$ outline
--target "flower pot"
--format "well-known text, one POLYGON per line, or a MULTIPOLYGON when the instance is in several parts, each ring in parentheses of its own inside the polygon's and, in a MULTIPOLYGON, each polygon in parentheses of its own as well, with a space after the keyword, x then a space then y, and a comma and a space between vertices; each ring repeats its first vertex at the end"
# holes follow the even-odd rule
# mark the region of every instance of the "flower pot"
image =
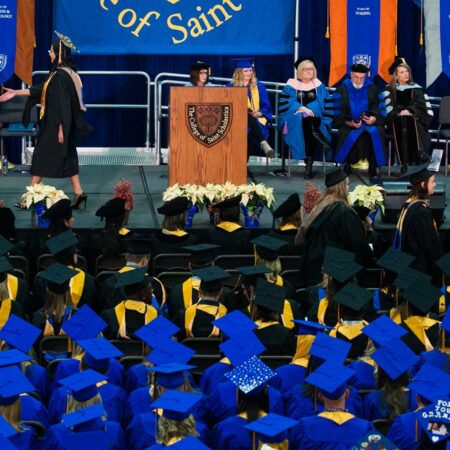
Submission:
POLYGON ((262 212, 264 208, 264 204, 260 201, 253 204, 249 202, 248 206, 241 205, 241 209, 244 215, 245 223, 245 228, 259 228, 260 224, 260 217, 262 212))
POLYGON ((50 224, 50 220, 44 220, 42 217, 46 211, 46 205, 42 203, 38 203, 34 205, 34 217, 37 218, 37 226, 40 228, 48 228, 50 224))
POLYGON ((199 212, 199 208, 197 205, 193 205, 189 208, 185 221, 185 229, 191 229, 192 227, 194 215, 198 213, 199 212))

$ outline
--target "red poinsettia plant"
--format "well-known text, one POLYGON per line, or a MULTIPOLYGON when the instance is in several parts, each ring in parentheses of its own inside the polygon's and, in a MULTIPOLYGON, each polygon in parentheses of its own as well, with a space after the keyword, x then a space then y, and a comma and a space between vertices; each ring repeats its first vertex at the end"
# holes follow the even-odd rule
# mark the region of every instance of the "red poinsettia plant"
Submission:
POLYGON ((125 210, 129 210, 133 209, 134 203, 134 196, 131 191, 132 183, 130 180, 125 179, 121 179, 115 186, 114 195, 115 198, 121 198, 125 200, 125 210))
POLYGON ((321 192, 319 188, 312 183, 311 182, 307 182, 305 188, 306 186, 306 189, 304 195, 303 204, 303 208, 308 215, 317 203, 321 195, 321 192))

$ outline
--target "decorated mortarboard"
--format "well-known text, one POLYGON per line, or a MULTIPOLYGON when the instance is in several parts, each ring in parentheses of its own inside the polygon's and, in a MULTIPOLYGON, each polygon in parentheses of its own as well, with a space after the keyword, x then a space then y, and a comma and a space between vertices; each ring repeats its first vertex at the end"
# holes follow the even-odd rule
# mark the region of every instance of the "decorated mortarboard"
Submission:
POLYGON ((269 261, 273 261, 277 259, 279 255, 281 250, 287 245, 286 241, 279 239, 266 235, 262 235, 251 241, 255 246, 255 249, 258 255, 263 259, 269 261))
POLYGON ((404 342, 398 339, 394 339, 389 341, 372 353, 371 357, 384 371, 392 380, 395 380, 410 369, 417 363, 418 357, 404 342))
POLYGON ((271 269, 264 265, 258 264, 260 265, 245 266, 236 268, 237 272, 243 275, 242 283, 245 285, 256 286, 257 279, 261 277, 267 273, 272 273, 272 269, 271 269))
POLYGON ((204 444, 198 439, 192 436, 189 436, 169 446, 172 450, 210 450, 210 447, 208 447, 204 444))
POLYGON ((275 218, 288 217, 300 210, 301 206, 301 202, 298 193, 293 193, 282 203, 277 207, 273 213, 273 217, 275 218))
POLYGON ((291 428, 298 424, 298 421, 290 418, 273 413, 270 413, 246 425, 243 427, 263 437, 262 441, 266 443, 280 442, 285 440, 286 436, 284 433, 291 428))
POLYGON ((436 261, 435 264, 448 276, 450 276, 450 252, 449 252, 436 261))
POLYGON ((145 267, 138 268, 119 273, 116 277, 115 282, 115 287, 118 288, 135 285, 148 284, 152 278, 146 274, 147 268, 145 267))
POLYGON ((228 339, 225 343, 220 344, 220 348, 223 353, 229 359, 233 366, 237 367, 254 356, 263 353, 266 349, 265 347, 253 332, 247 332, 242 334, 239 338, 235 337, 228 339))
POLYGON ((446 398, 450 395, 450 375, 443 371, 426 362, 425 362, 410 382, 408 387, 414 392, 425 399, 431 401, 446 398))
POLYGON ((221 247, 215 244, 202 243, 202 244, 193 245, 182 247, 183 250, 186 250, 191 253, 190 262, 191 262, 197 265, 203 265, 212 262, 215 256, 216 251, 221 247))
POLYGON ((260 278, 257 282, 255 291, 254 302, 258 307, 262 307, 271 311, 276 312, 282 314, 284 307, 284 302, 286 298, 286 288, 282 286, 278 286, 274 283, 271 283, 265 280, 260 278))
POLYGON ((41 334, 41 330, 28 322, 12 314, 0 331, 0 340, 7 342, 11 346, 25 353, 27 353, 41 334))
POLYGON ((401 289, 406 289, 410 288, 413 284, 418 282, 427 283, 431 282, 431 276, 424 273, 411 268, 407 267, 398 274, 393 283, 394 286, 401 289))
POLYGON ((351 343, 332 337, 325 333, 318 333, 311 347, 310 351, 310 355, 311 355, 326 361, 331 360, 337 363, 342 364, 344 363, 351 348, 351 343))
POLYGON ((213 321, 212 324, 219 329, 226 335, 231 338, 239 339, 243 334, 247 334, 252 332, 258 326, 246 315, 239 310, 235 310, 218 319, 213 321))
POLYGON ((342 397, 347 387, 347 381, 354 375, 355 371, 335 361, 327 361, 321 365, 310 375, 305 380, 306 382, 318 388, 327 399, 336 400, 342 397))
POLYGON ((192 71, 197 70, 208 70, 212 67, 210 65, 205 62, 199 61, 195 61, 197 62, 192 63, 190 67, 191 72, 192 71))
POLYGON ((55 30, 56 31, 54 31, 57 36, 59 40, 61 40, 64 45, 72 50, 73 50, 78 53, 80 53, 80 52, 74 44, 69 37, 55 30))
POLYGON ((369 67, 364 64, 360 62, 356 62, 358 63, 355 63, 350 66, 350 70, 351 72, 360 73, 366 73, 370 71, 369 67))
POLYGON ((343 250, 332 247, 326 247, 323 266, 323 271, 333 278, 342 283, 346 282, 363 269, 363 266, 349 259, 350 257, 354 258, 354 254, 343 250))
POLYGON ((348 175, 339 167, 335 167, 327 172, 325 178, 325 186, 328 188, 338 184, 348 178, 348 175))
POLYGON ((395 71, 400 64, 406 64, 406 62, 405 58, 397 56, 395 56, 395 58, 393 62, 389 68, 388 69, 388 73, 391 75, 393 75, 395 71))
POLYGON ((370 323, 361 330, 364 334, 370 338, 376 345, 381 346, 386 344, 392 340, 398 340, 408 332, 404 328, 397 324, 391 319, 385 315, 381 315, 380 317, 370 323))
POLYGON ((314 322, 310 321, 300 320, 294 320, 292 321, 298 325, 298 335, 316 335, 320 332, 325 332, 329 331, 333 328, 331 327, 314 322))
POLYGON ((449 430, 450 428, 450 399, 448 395, 435 400, 430 405, 420 409, 417 415, 417 419, 422 429, 422 434, 416 431, 420 436, 421 448, 426 448, 430 449, 434 448, 443 449, 450 450, 449 430), (426 434, 427 438, 423 435, 426 434))
POLYGON ((294 63, 295 70, 296 69, 298 69, 298 66, 304 61, 311 61, 314 65, 315 63, 315 62, 312 56, 300 56, 294 63))
POLYGON ((67 199, 62 199, 57 202, 53 204, 50 208, 46 210, 42 217, 45 220, 51 220, 64 219, 72 216, 71 200, 67 199))
POLYGON ((442 294, 439 288, 438 288, 430 282, 420 279, 416 279, 408 288, 404 290, 402 294, 403 298, 407 300, 409 304, 411 304, 423 313, 425 314, 429 312, 433 305, 437 304, 442 294))
POLYGON ((357 438, 353 444, 347 448, 354 449, 366 449, 399 450, 399 447, 391 442, 391 441, 382 434, 376 430, 373 430, 367 434, 363 437, 357 438))
POLYGON ((164 317, 160 315, 153 320, 142 327, 135 332, 135 335, 151 347, 155 347, 158 343, 162 345, 181 329, 179 328, 170 321, 164 317))
POLYGON ((123 356, 123 352, 122 352, 105 338, 103 337, 95 337, 95 338, 79 340, 76 343, 86 352, 83 359, 87 366, 95 370, 103 370, 108 367, 110 358, 114 358, 123 356))
POLYGON ((3 255, 7 254, 10 250, 14 248, 14 245, 7 239, 2 235, 0 233, 0 256, 3 255))
POLYGON ((36 391, 34 387, 28 380, 22 372, 17 366, 12 366, 8 367, 0 368, 0 405, 5 406, 10 405, 18 399, 20 394, 36 391))
POLYGON ((229 379, 234 384, 244 393, 247 394, 252 393, 257 394, 265 387, 266 383, 277 374, 273 371, 256 356, 254 356, 249 359, 229 372, 225 373, 225 377, 229 379))
POLYGON ((126 249, 126 253, 140 255, 147 255, 151 254, 151 241, 147 239, 128 239, 123 241, 125 245, 126 249))
POLYGON ((70 230, 66 230, 68 231, 63 232, 48 240, 46 244, 52 254, 56 254, 65 250, 69 248, 74 247, 78 244, 79 241, 75 234, 70 230))
POLYGON ((68 428, 83 424, 91 420, 97 419, 107 415, 103 406, 98 403, 78 410, 67 414, 64 413, 62 423, 68 428))
POLYGON ((70 268, 59 263, 54 263, 43 271, 39 272, 39 276, 47 280, 47 288, 51 291, 57 294, 61 294, 65 292, 69 289, 69 283, 71 278, 78 274, 77 271, 70 268))
POLYGON ((163 416, 169 419, 173 420, 182 421, 190 416, 192 408, 202 399, 202 395, 172 390, 167 391, 150 405, 153 408, 163 409, 163 416))
POLYGON ((157 208, 157 212, 163 215, 170 216, 175 216, 183 213, 187 210, 189 205, 189 201, 187 197, 178 197, 166 202, 161 206, 157 208))
POLYGON ((247 58, 235 58, 230 61, 234 64, 233 65, 234 69, 254 68, 254 59, 250 57, 245 57, 247 58))
POLYGON ((193 274, 197 276, 201 279, 200 289, 207 291, 219 291, 222 287, 222 281, 231 275, 219 267, 216 266, 194 269, 193 274))
POLYGON ((377 264, 381 267, 395 273, 399 274, 405 269, 414 261, 415 257, 407 253, 395 249, 391 247, 378 259, 377 264))
POLYGON ((174 363, 185 364, 189 362, 189 361, 195 353, 194 350, 184 345, 173 340, 168 338, 167 340, 157 342, 156 346, 154 346, 152 351, 146 359, 156 365, 162 365, 174 363))
POLYGON ((212 205, 214 209, 215 208, 220 209, 224 209, 239 206, 241 202, 242 198, 242 194, 231 198, 228 198, 212 205))
POLYGON ((59 383, 70 391, 73 398, 77 401, 86 401, 98 394, 97 383, 101 382, 106 380, 106 376, 99 373, 91 369, 88 369, 65 378, 59 381, 59 383))
POLYGON ((373 296, 372 292, 357 285, 353 283, 347 283, 344 287, 335 294, 333 298, 338 304, 346 307, 351 309, 355 311, 361 311, 371 300, 373 296))
POLYGON ((195 368, 195 366, 191 365, 176 363, 170 363, 172 364, 167 364, 149 367, 148 366, 148 371, 156 373, 156 384, 163 387, 167 389, 174 389, 178 388, 183 385, 186 381, 185 377, 184 372, 195 368))
POLYGON ((0 368, 7 367, 7 366, 16 365, 26 361, 30 361, 32 358, 28 355, 16 349, 12 349, 10 350, 6 350, 0 351, 0 368))
POLYGON ((125 214, 125 200, 121 198, 113 198, 100 207, 96 212, 96 216, 103 218, 112 218, 119 217, 125 214))
POLYGON ((62 328, 66 335, 75 341, 83 339, 89 339, 97 337, 107 326, 106 322, 87 305, 84 305, 74 313, 69 320, 63 323, 62 328))

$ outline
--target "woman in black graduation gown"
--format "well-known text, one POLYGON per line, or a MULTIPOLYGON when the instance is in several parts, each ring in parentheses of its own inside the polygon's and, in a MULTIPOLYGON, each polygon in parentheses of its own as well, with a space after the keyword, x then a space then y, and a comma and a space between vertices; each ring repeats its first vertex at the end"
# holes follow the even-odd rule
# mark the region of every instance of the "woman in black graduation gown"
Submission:
POLYGON ((41 104, 40 116, 41 124, 37 142, 33 154, 31 170, 32 177, 31 186, 41 182, 42 177, 57 178, 70 177, 75 197, 71 205, 75 208, 86 202, 87 197, 81 186, 79 176, 78 157, 75 142, 76 133, 82 137, 90 133, 91 127, 84 122, 83 114, 86 109, 82 99, 82 84, 71 55, 71 49, 76 50, 70 39, 58 33, 59 39, 53 43, 49 51, 49 55, 52 65, 50 72, 43 84, 26 89, 16 90, 5 88, 6 92, 0 96, 0 102, 9 100, 17 95, 30 97, 25 108, 23 120, 24 124, 28 124, 31 107, 39 103, 41 104))

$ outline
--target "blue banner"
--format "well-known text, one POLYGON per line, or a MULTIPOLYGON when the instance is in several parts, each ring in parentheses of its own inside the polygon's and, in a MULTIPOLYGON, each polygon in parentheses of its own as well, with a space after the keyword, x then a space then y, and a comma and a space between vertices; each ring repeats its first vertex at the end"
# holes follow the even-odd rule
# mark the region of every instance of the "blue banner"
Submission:
POLYGON ((69 37, 82 54, 246 54, 250 55, 265 54, 287 54, 293 52, 293 43, 296 0, 183 0, 59 0, 54 2, 54 29, 69 37))
POLYGON ((442 71, 450 78, 450 1, 440 1, 440 21, 441 43, 442 65, 442 71))
POLYGON ((347 67, 349 68, 352 64, 361 63, 371 68, 370 77, 374 77, 378 72, 378 65, 380 34, 380 0, 352 0, 347 3, 347 67))
POLYGON ((1 85, 13 75, 15 66, 16 50, 17 20, 17 0, 0 0, 0 82, 1 85))

